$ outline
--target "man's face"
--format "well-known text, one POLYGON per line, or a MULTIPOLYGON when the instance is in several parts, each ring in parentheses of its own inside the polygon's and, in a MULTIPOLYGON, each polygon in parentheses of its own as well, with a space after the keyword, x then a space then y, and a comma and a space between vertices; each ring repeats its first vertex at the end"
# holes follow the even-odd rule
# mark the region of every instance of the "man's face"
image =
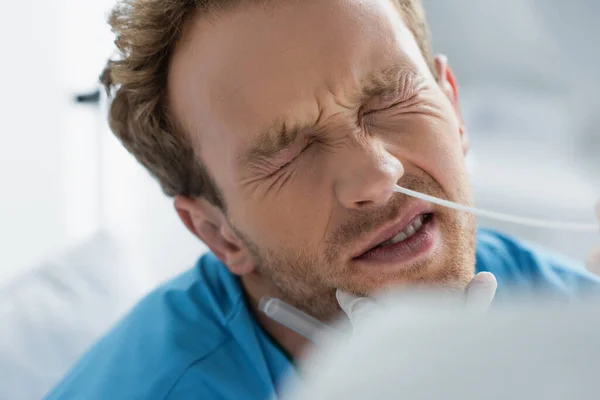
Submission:
POLYGON ((194 142, 196 151, 214 178, 227 204, 227 220, 253 257, 256 267, 252 274, 270 282, 287 301, 316 316, 327 319, 338 311, 334 296, 336 288, 365 295, 390 284, 439 284, 462 290, 474 273, 474 219, 392 192, 394 184, 461 203, 471 203, 464 163, 459 122, 451 103, 433 77, 410 31, 390 0, 304 0, 265 6, 247 5, 194 22, 174 58, 169 76, 169 94, 174 113, 194 142))

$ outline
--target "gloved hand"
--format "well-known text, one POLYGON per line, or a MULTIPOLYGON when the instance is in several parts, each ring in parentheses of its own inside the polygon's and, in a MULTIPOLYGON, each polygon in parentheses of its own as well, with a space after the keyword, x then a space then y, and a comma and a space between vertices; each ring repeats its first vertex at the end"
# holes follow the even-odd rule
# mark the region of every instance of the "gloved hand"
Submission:
MULTIPOLYGON (((596 273, 600 273, 600 244, 592 252, 588 258, 586 265, 587 265, 588 270, 596 273)), ((596 212, 599 222, 600 220, 600 203, 598 203, 596 207, 596 212)), ((600 226, 599 229, 600 232, 600 226)))
MULTIPOLYGON (((465 290, 464 305, 467 310, 481 313, 485 313, 491 304, 495 296, 497 287, 497 282, 495 276, 488 272, 481 272, 474 277, 465 290)), ((376 302, 373 298, 358 297, 348 293, 337 290, 336 295, 339 305, 347 316, 353 326, 358 322, 366 317, 376 306, 376 302)))

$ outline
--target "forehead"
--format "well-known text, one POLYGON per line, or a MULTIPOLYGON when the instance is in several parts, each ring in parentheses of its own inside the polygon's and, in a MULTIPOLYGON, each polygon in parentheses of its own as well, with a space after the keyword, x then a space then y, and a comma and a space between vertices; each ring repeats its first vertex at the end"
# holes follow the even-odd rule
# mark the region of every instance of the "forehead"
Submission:
POLYGON ((169 73, 169 97, 176 116, 194 140, 202 142, 202 148, 214 146, 236 146, 252 140, 251 132, 258 132, 274 120, 287 120, 291 118, 308 118, 321 112, 331 104, 346 105, 358 87, 369 75, 402 63, 413 65, 419 69, 428 70, 417 45, 391 0, 303 0, 274 2, 268 6, 245 5, 210 18, 200 17, 193 23, 175 54, 169 73))

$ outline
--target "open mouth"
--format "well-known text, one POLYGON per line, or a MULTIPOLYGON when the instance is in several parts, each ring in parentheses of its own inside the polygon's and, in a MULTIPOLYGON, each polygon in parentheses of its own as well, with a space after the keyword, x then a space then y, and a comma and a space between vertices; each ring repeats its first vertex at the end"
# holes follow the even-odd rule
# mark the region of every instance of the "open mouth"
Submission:
POLYGON ((406 241, 420 232, 424 225, 433 219, 433 213, 428 213, 426 214, 422 214, 416 217, 407 227, 392 238, 381 243, 369 251, 382 247, 397 244, 406 241))
POLYGON ((435 222, 435 217, 433 213, 423 213, 418 215, 407 225, 399 232, 376 245, 353 259, 356 261, 379 264, 389 264, 397 266, 413 260, 426 253, 436 245, 438 238, 438 234, 435 222))

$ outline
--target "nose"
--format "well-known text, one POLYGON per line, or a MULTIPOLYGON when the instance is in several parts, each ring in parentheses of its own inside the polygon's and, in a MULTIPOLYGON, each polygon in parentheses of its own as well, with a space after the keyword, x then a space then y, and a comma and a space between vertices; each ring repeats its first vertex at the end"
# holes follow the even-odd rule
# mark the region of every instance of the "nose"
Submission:
POLYGON ((367 148, 358 148, 345 154, 343 158, 338 161, 339 167, 339 174, 335 186, 335 193, 339 201, 346 209, 364 209, 381 207, 387 204, 394 193, 394 187, 404 174, 404 167, 400 160, 393 156, 381 146, 374 145, 367 148))

